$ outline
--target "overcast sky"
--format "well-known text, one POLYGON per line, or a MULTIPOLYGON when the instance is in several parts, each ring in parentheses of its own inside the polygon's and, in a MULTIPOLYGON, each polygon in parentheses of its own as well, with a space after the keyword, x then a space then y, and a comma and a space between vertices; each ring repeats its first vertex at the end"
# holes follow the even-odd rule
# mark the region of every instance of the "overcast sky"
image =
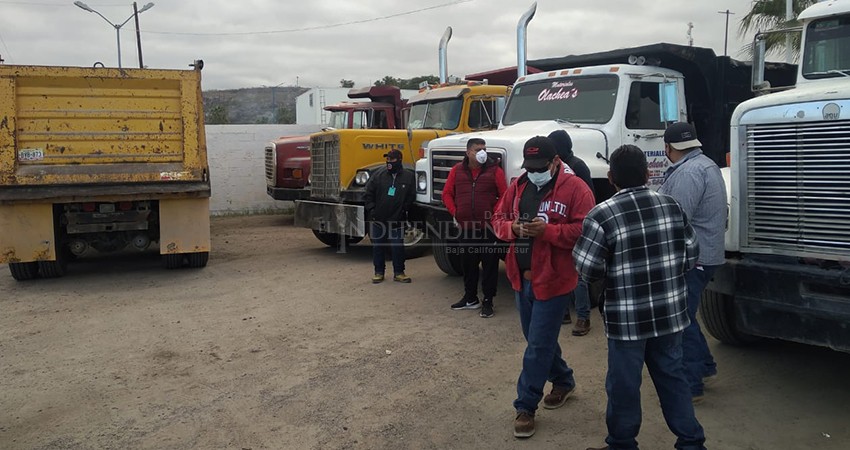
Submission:
MULTIPOLYGON (((460 75, 516 65, 516 25, 521 15, 532 5, 532 0, 297 0, 154 0, 155 6, 140 15, 144 62, 150 68, 187 68, 193 59, 204 59, 204 90, 283 85, 335 87, 341 78, 354 80, 357 86, 366 86, 387 75, 404 78, 437 73, 437 43, 448 25, 454 32, 448 48, 449 74, 460 75)), ((729 55, 738 56, 740 47, 753 36, 738 37, 738 20, 747 12, 751 0, 538 0, 537 12, 529 27, 528 58, 535 59, 586 53, 661 42, 687 44, 688 21, 693 23, 693 45, 710 48, 723 55, 725 16, 717 11, 732 10, 729 26, 729 55)), ((72 0, 0 0, 0 53, 7 64, 92 66, 97 60, 111 67, 117 66, 116 30, 99 16, 74 6, 72 0)), ((120 0, 89 0, 85 3, 117 24, 132 16, 132 2, 120 0)), ((138 67, 134 24, 131 19, 121 30, 123 67, 138 67)))

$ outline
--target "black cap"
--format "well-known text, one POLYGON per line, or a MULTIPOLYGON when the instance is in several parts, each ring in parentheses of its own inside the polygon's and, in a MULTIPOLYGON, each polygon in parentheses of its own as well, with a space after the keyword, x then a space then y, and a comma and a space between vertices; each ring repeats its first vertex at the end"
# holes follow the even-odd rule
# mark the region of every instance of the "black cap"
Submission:
POLYGON ((385 158, 390 159, 396 159, 400 161, 403 160, 403 154, 400 150, 394 149, 393 149, 383 155, 385 158))
POLYGON ((670 125, 666 130, 664 134, 664 142, 676 150, 687 150, 691 148, 702 147, 701 143, 697 138, 696 130, 691 124, 683 122, 677 122, 670 125))
POLYGON ((549 137, 539 136, 535 136, 527 141, 524 146, 523 153, 524 160, 522 166, 523 169, 541 169, 547 166, 554 158, 556 154, 554 145, 549 137))

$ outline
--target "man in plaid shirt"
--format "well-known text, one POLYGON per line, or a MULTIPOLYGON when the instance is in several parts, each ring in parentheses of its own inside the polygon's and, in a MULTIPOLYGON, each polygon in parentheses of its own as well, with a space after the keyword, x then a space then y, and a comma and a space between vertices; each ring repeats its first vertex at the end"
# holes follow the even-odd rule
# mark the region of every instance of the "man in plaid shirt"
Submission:
POLYGON ((603 316, 608 342, 608 371, 606 381, 608 400, 606 419, 608 430, 605 449, 637 449, 637 437, 641 422, 640 389, 643 364, 647 367, 656 389, 668 427, 678 437, 675 449, 704 449, 704 431, 696 418, 682 361, 682 331, 689 324, 685 273, 696 264, 699 253, 698 243, 692 228, 678 203, 671 197, 654 192, 645 186, 648 178, 647 160, 643 151, 634 145, 624 145, 613 152, 610 158, 609 180, 619 192, 590 211, 584 221, 582 234, 573 250, 573 256, 578 270, 587 281, 605 280, 603 316))

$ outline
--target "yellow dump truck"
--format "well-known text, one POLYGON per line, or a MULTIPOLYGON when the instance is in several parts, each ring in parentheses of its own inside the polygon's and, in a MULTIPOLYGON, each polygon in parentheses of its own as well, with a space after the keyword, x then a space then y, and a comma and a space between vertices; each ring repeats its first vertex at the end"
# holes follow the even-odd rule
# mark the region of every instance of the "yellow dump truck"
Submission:
MULTIPOLYGON (((460 84, 423 89, 419 94, 412 96, 408 103, 409 109, 405 114, 408 124, 408 130, 332 130, 311 135, 311 159, 312 167, 309 199, 296 201, 295 226, 311 228, 318 239, 327 245, 334 246, 342 243, 341 236, 346 236, 345 243, 356 243, 365 237, 368 228, 365 212, 365 185, 374 172, 386 165, 384 154, 390 150, 399 150, 404 154, 404 167, 412 169, 429 141, 449 134, 492 129, 497 127, 509 90, 507 86, 490 85, 479 82, 464 82, 460 84)), ((421 227, 410 226, 405 233, 405 245, 411 247, 419 244, 423 236, 421 227)), ((410 217, 411 221, 419 222, 419 217, 410 217)))
POLYGON ((131 249, 144 250, 157 241, 165 268, 206 266, 210 248, 209 217, 210 183, 206 149, 200 72, 202 61, 196 61, 194 70, 121 69, 0 65, 0 263, 7 263, 15 280, 63 276, 69 259, 90 253, 131 249))

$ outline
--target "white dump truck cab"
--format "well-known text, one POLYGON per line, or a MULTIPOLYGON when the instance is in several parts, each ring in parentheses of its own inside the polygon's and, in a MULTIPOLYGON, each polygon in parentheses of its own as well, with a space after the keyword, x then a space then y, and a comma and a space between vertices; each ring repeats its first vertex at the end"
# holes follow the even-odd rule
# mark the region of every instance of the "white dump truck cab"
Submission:
MULTIPOLYGON (((803 27, 801 56, 795 88, 758 97, 740 104, 733 113, 730 128, 731 149, 730 217, 727 241, 727 262, 716 274, 703 299, 701 311, 707 330, 719 340, 729 343, 746 343, 757 337, 776 338, 850 351, 850 244, 850 1, 828 1, 818 3, 803 11, 798 18, 803 27)), ((756 70, 755 86, 764 88, 756 70)), ((764 59, 757 56, 756 69, 764 59)))

